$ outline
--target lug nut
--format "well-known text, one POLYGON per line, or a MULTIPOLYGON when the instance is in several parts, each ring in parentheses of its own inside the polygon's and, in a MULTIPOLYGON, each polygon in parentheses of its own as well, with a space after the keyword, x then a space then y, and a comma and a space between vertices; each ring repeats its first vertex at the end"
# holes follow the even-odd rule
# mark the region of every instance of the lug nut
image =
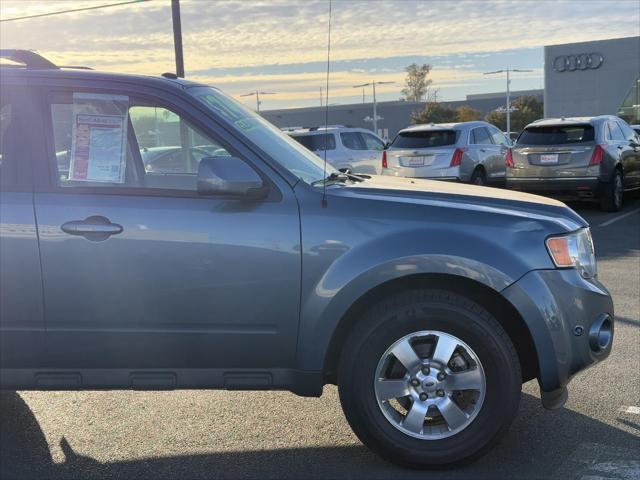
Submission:
POLYGON ((442 372, 440 372, 439 374, 438 372, 437 378, 439 381, 443 381, 446 377, 446 374, 442 372))
POLYGON ((444 397, 445 393, 444 390, 439 389, 438 391, 437 389, 436 395, 440 397, 444 397))
POLYGON ((425 393, 421 393, 419 397, 421 401, 426 401, 428 399, 428 395, 425 393))
POLYGON ((420 383, 419 380, 415 379, 412 379, 410 383, 411 383, 411 385, 415 387, 419 386, 420 383))
POLYGON ((430 371, 430 368, 428 366, 424 366, 423 368, 422 366, 421 372, 425 375, 429 375, 430 371))

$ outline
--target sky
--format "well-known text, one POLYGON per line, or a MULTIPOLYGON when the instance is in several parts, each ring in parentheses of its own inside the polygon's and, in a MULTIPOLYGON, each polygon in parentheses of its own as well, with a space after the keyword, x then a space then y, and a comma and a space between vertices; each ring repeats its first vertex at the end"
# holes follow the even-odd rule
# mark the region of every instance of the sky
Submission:
MULTIPOLYGON (((460 100, 468 94, 504 91, 504 76, 484 76, 483 72, 509 67, 533 70, 512 76, 511 90, 543 88, 543 46, 548 45, 640 35, 640 0, 460 0, 452 1, 376 0, 332 0, 329 102, 337 104, 362 103, 363 90, 352 85, 376 81, 396 82, 376 87, 378 101, 399 100, 407 64, 431 64, 433 87, 438 89, 438 100, 460 100)), ((181 10, 186 78, 217 86, 255 109, 255 98, 239 96, 256 90, 276 92, 262 98, 261 110, 320 105, 320 91, 326 81, 329 0, 273 0, 265 1, 181 0, 181 10)), ((153 0, 146 2, 89 11, 0 23, 0 48, 32 48, 60 65, 84 65, 103 70, 154 75, 175 70, 170 0, 153 0)), ((115 3, 123 0, 0 0, 0 19, 115 3)), ((365 88, 365 101, 371 102, 371 88, 365 88)))

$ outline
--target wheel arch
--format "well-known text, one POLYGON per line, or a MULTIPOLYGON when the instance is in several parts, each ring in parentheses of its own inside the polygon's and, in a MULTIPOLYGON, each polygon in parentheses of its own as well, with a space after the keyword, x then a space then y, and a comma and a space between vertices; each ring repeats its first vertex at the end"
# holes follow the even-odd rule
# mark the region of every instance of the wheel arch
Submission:
POLYGON ((342 347, 349 333, 357 321, 373 302, 378 302, 382 299, 399 292, 419 288, 432 288, 451 291, 466 296, 479 304, 489 311, 498 321, 506 331, 514 345, 519 357, 524 382, 538 377, 538 359, 533 339, 525 322, 515 307, 498 292, 490 287, 472 279, 452 274, 432 273, 410 275, 390 280, 371 289, 358 298, 345 313, 340 320, 331 338, 324 360, 323 375, 325 383, 337 383, 337 371, 342 347))

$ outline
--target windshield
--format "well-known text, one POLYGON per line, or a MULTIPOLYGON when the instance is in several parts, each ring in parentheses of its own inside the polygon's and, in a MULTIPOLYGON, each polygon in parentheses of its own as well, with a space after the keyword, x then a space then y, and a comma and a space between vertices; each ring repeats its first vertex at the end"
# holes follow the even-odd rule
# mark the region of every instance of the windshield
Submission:
POLYGON ((531 127, 526 128, 521 134, 517 140, 517 144, 522 145, 556 145, 591 142, 594 141, 595 132, 594 127, 588 124, 582 125, 566 125, 531 127))
POLYGON ((240 103, 216 89, 208 87, 195 87, 189 90, 193 95, 240 131, 274 160, 303 181, 309 184, 323 179, 332 173, 339 173, 327 163, 326 170, 324 175, 323 160, 257 114, 240 103))
POLYGON ((413 149, 418 148, 425 148, 455 145, 458 136, 458 132, 451 130, 430 130, 428 131, 412 131, 400 132, 396 137, 391 145, 391 148, 413 149))

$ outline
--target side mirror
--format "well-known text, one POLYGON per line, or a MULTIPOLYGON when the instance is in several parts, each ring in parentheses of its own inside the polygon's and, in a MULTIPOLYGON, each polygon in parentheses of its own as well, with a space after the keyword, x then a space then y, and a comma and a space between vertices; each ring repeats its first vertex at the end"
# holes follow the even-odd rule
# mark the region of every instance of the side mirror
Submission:
POLYGON ((218 195, 241 197, 256 199, 264 198, 269 193, 269 189, 255 170, 242 160, 236 157, 228 156, 203 157, 198 166, 197 189, 198 193, 203 196, 218 195))

